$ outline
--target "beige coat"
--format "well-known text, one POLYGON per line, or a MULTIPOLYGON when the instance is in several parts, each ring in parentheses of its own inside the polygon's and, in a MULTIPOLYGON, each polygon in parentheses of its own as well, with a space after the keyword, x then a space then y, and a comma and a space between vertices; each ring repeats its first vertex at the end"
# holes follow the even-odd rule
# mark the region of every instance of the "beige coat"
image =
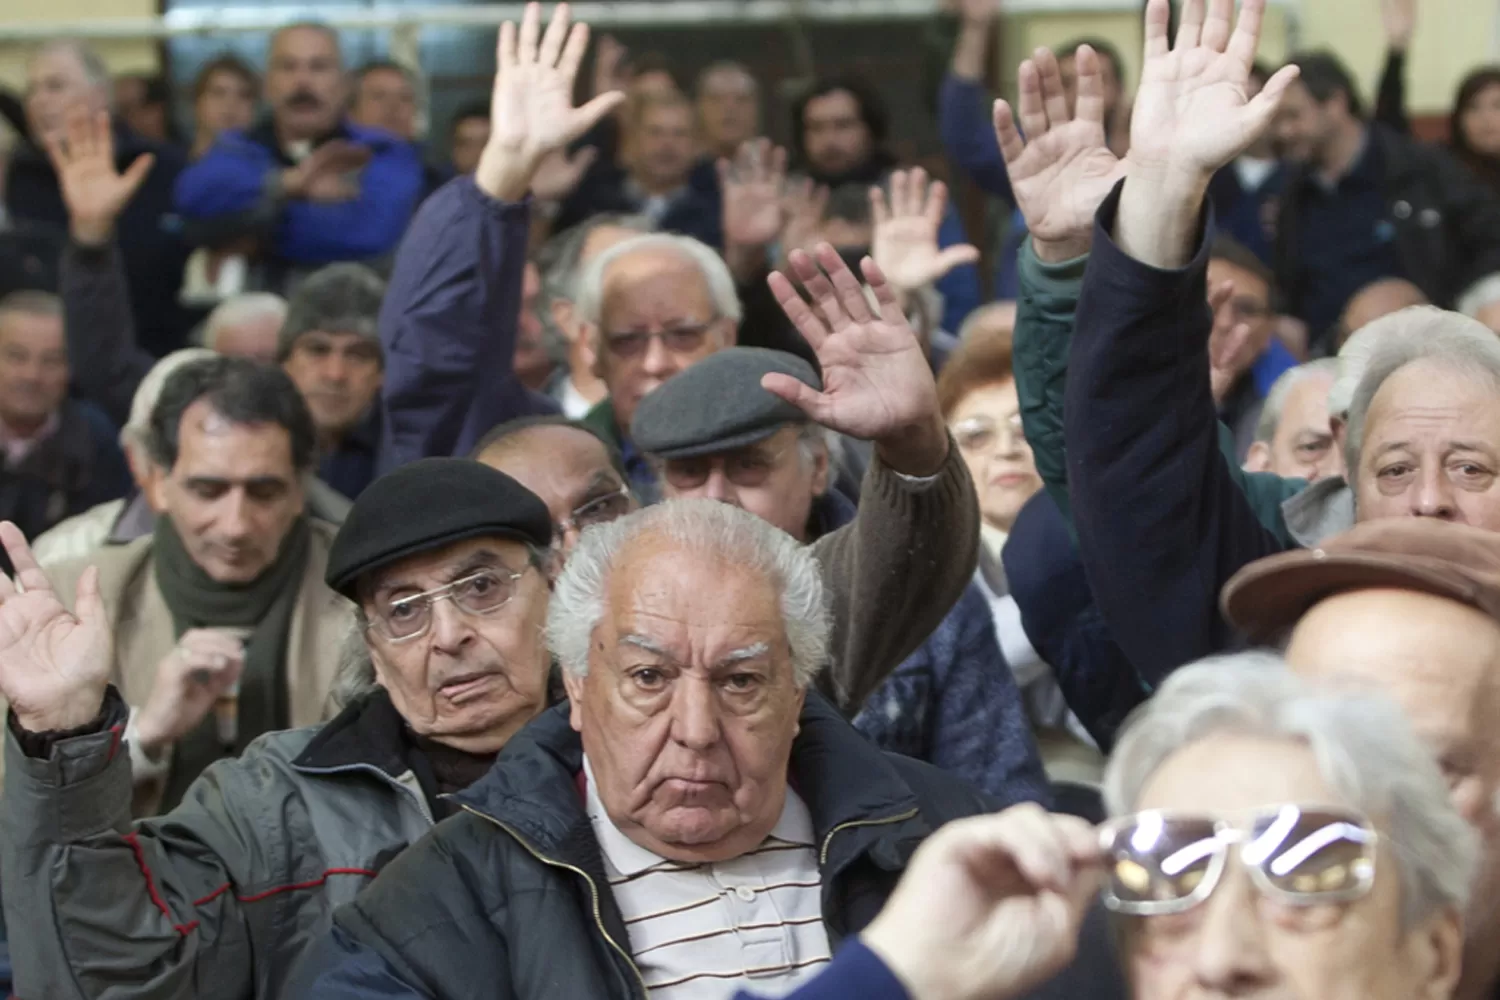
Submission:
MULTIPOLYGON (((99 567, 101 594, 116 642, 112 678, 128 705, 139 707, 148 699, 158 665, 176 645, 172 617, 154 577, 152 554, 153 537, 148 535, 125 545, 102 548, 89 556, 60 563, 45 570, 63 603, 72 608, 78 579, 89 564, 99 567)), ((308 561, 289 628, 287 670, 291 728, 313 725, 328 717, 329 693, 336 673, 341 647, 353 622, 353 605, 327 587, 323 580, 335 528, 313 519, 308 561)), ((137 814, 152 812, 149 799, 160 795, 158 788, 143 801, 138 788, 137 814)), ((3 758, 0 754, 0 782, 3 778, 3 758)))

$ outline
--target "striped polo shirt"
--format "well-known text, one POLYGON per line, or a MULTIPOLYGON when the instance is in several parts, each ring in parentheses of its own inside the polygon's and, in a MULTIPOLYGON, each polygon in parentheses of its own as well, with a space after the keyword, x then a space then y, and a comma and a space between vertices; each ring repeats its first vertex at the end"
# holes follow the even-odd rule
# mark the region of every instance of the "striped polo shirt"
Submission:
POLYGON ((814 831, 807 806, 789 787, 779 821, 759 848, 732 861, 694 864, 668 860, 635 844, 607 817, 585 758, 587 811, 601 848, 608 881, 627 928, 630 950, 653 1000, 720 1000, 744 988, 766 997, 783 996, 831 961, 831 951, 821 912, 821 882, 814 831))

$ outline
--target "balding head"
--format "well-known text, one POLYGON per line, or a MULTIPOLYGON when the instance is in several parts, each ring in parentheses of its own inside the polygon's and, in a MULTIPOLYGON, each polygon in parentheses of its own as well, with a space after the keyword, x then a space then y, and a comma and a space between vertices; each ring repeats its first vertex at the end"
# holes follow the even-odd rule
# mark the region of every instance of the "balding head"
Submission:
POLYGON ((111 97, 110 77, 104 62, 94 51, 76 40, 64 39, 46 43, 33 53, 27 64, 26 114, 33 136, 39 140, 46 136, 58 134, 65 126, 68 109, 81 103, 92 115, 108 109, 111 97))

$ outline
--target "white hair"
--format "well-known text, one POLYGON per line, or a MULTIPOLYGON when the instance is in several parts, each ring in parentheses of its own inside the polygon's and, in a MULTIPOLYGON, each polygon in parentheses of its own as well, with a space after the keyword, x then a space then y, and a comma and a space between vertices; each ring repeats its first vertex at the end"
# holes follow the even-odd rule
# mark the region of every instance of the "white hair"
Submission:
POLYGON ((743 314, 733 276, 719 254, 703 243, 690 237, 665 233, 649 233, 627 239, 605 250, 590 261, 577 282, 575 305, 580 319, 597 327, 601 324, 606 273, 611 265, 633 254, 643 252, 662 252, 675 253, 696 267, 701 274, 712 299, 716 316, 738 322, 743 314))
POLYGON ((1287 401, 1294 387, 1312 377, 1338 378, 1339 360, 1332 358, 1323 358, 1291 368, 1278 377, 1266 396, 1256 428, 1255 438, 1257 442, 1269 443, 1275 438, 1287 401))
POLYGON ((548 645, 563 670, 575 676, 587 675, 592 634, 607 613, 606 594, 609 577, 620 556, 642 538, 655 537, 674 543, 678 548, 762 575, 777 589, 795 682, 805 687, 827 661, 831 624, 820 566, 811 549, 761 518, 736 507, 713 500, 689 499, 667 501, 584 531, 553 590, 546 625, 548 645))
POLYGON ((1132 812, 1151 775, 1177 751, 1216 734, 1233 734, 1301 742, 1311 750, 1323 779, 1344 801, 1387 829, 1382 842, 1395 860, 1400 881, 1403 926, 1409 928, 1445 907, 1465 909, 1478 863, 1478 838, 1452 805, 1445 782, 1429 749, 1418 739, 1401 711, 1386 699, 1370 692, 1321 688, 1293 674, 1278 655, 1252 652, 1204 660, 1177 670, 1128 721, 1106 767, 1103 790, 1110 815, 1132 812))
POLYGON ((150 424, 152 412, 169 377, 187 364, 217 357, 213 351, 199 347, 189 347, 172 352, 156 362, 139 383, 133 396, 128 419, 120 434, 120 446, 127 450, 138 448, 145 450, 149 448, 150 424))
MULTIPOLYGON (((1429 306, 1412 306, 1368 324, 1346 344, 1346 351, 1358 336, 1365 338, 1355 355, 1340 358, 1340 376, 1335 389, 1345 389, 1350 378, 1355 382, 1342 416, 1346 422, 1345 459, 1351 481, 1357 475, 1369 408, 1382 385, 1401 369, 1418 362, 1429 362, 1489 383, 1500 393, 1500 338, 1484 324, 1452 312, 1429 306)), ((1335 405, 1331 392, 1330 409, 1335 405)))
POLYGON ((202 337, 203 345, 211 350, 217 350, 216 342, 219 332, 228 327, 236 326, 262 318, 272 320, 279 330, 287 315, 287 302, 281 296, 267 292, 251 292, 233 296, 220 303, 208 316, 204 323, 202 337))

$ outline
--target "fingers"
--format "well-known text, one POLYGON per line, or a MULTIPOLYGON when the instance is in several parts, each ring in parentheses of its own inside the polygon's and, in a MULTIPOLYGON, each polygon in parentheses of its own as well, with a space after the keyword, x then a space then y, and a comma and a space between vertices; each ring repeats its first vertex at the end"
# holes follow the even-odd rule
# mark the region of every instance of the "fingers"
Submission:
MULTIPOLYGON (((1264 0, 1244 0, 1240 12, 1239 19, 1226 50, 1248 72, 1255 60, 1259 44, 1265 5, 1264 0)), ((1266 90, 1271 89, 1268 83, 1266 90)))
POLYGON ((103 627, 107 622, 100 587, 100 574, 97 566, 89 565, 80 576, 75 589, 75 601, 74 605, 76 617, 85 625, 103 627))
POLYGON ((966 265, 976 263, 980 258, 980 253, 978 249, 971 245, 964 244, 947 247, 940 251, 937 258, 938 272, 931 280, 936 280, 957 268, 966 265))
POLYGON ((1209 0, 1208 9, 1201 36, 1201 46, 1216 52, 1224 52, 1230 38, 1234 14, 1234 0, 1209 0))
POLYGON ((892 215, 884 191, 877 185, 871 187, 868 191, 871 205, 873 225, 877 230, 890 222, 892 215))
POLYGON ((1018 71, 1018 105, 1021 129, 1029 141, 1034 141, 1047 131, 1048 122, 1043 103, 1043 95, 1040 72, 1034 60, 1024 60, 1018 71))
POLYGON ((768 181, 774 183, 779 191, 784 183, 787 165, 787 152, 785 148, 774 145, 771 150, 768 181))
POLYGON ((864 288, 831 244, 821 242, 816 248, 817 261, 827 273, 847 316, 855 322, 867 322, 873 318, 864 288))
POLYGON ((897 170, 890 175, 888 182, 892 214, 896 218, 901 218, 912 214, 908 191, 910 184, 911 174, 903 170, 897 170))
POLYGON ((50 583, 38 564, 23 534, 15 524, 9 521, 0 522, 0 539, 14 569, 16 583, 27 592, 38 592, 52 589, 50 583))
POLYGON ((560 3, 555 9, 542 37, 537 62, 544 67, 552 67, 557 65, 565 42, 569 37, 570 12, 567 3, 560 3))
POLYGON ((68 161, 72 162, 92 155, 94 142, 92 123, 88 115, 81 106, 75 105, 68 110, 65 121, 65 127, 68 161))
POLYGON ((825 395, 789 375, 781 373, 768 373, 762 377, 761 387, 806 413, 814 422, 821 422, 827 403, 825 395))
POLYGON ((122 176, 126 189, 133 194, 139 187, 154 165, 154 154, 147 153, 139 156, 131 163, 122 176))
POLYGON ((520 28, 517 49, 517 61, 521 64, 533 64, 537 62, 538 39, 540 32, 540 4, 533 2, 527 4, 524 10, 520 28))
POLYGON ((1076 53, 1075 62, 1077 78, 1076 118, 1083 121, 1103 125, 1105 117, 1105 102, 1100 61, 1096 52, 1089 45, 1080 45, 1076 53))
POLYGON ((898 326, 904 326, 908 324, 896 293, 875 261, 870 257, 866 257, 861 260, 861 269, 868 285, 878 303, 882 319, 887 323, 898 326))
POLYGON ((597 147, 587 146, 579 149, 568 162, 570 167, 580 175, 588 169, 597 158, 598 152, 597 147))
MULTIPOLYGON (((934 181, 927 190, 923 214, 935 233, 940 227, 946 205, 947 193, 946 185, 939 181, 934 181)), ((920 198, 920 188, 917 188, 918 196, 920 198)))
MULTIPOLYGON (((789 279, 779 272, 773 271, 768 275, 768 285, 783 312, 812 347, 816 350, 828 337, 829 331, 822 321, 799 295, 789 279)), ((801 250, 792 252, 789 259, 804 255, 801 250)))
POLYGON ((1174 49, 1179 50, 1198 46, 1200 42, 1205 14, 1203 0, 1184 0, 1181 10, 1179 26, 1174 49))
POLYGON ((1245 113, 1251 128, 1257 136, 1269 128, 1289 88, 1298 78, 1301 69, 1294 65, 1288 65, 1277 71, 1258 94, 1248 102, 1245 113))
POLYGON ((578 23, 573 25, 568 35, 558 66, 571 84, 576 78, 587 50, 590 34, 588 24, 578 23))
POLYGON ((1226 280, 1209 289, 1208 300, 1210 310, 1216 313, 1232 297, 1235 287, 1233 280, 1226 280))
POLYGON ((573 112, 573 121, 569 130, 568 141, 570 142, 586 132, 603 118, 625 102, 627 96, 621 91, 611 91, 596 97, 573 112))
MULTIPOLYGON (((823 273, 813 256, 802 250, 795 250, 788 255, 788 262, 793 272, 812 300, 812 306, 818 310, 830 331, 837 330, 847 323, 848 319, 842 307, 839 295, 829 277, 823 273)), ((816 249, 820 249, 828 244, 820 243, 816 249)))
POLYGON ((1169 36, 1170 24, 1170 11, 1169 0, 1148 0, 1145 16, 1144 33, 1145 37, 1144 52, 1146 62, 1167 55, 1170 50, 1169 36))
POLYGON ((93 117, 92 126, 92 150, 95 155, 102 158, 112 166, 114 162, 114 151, 113 134, 109 114, 105 112, 100 112, 93 117))
POLYGON ((1007 167, 1014 163, 1025 151, 1025 142, 1015 124, 1014 113, 1006 100, 996 100, 993 110, 993 123, 998 144, 1007 167))
POLYGON ((515 24, 510 21, 504 21, 501 25, 497 41, 497 64, 496 85, 498 89, 499 81, 505 74, 514 70, 518 63, 517 52, 517 33, 515 24))
POLYGON ((1050 127, 1060 126, 1071 120, 1059 64, 1055 56, 1048 49, 1038 49, 1034 56, 1039 71, 1044 107, 1050 127))

